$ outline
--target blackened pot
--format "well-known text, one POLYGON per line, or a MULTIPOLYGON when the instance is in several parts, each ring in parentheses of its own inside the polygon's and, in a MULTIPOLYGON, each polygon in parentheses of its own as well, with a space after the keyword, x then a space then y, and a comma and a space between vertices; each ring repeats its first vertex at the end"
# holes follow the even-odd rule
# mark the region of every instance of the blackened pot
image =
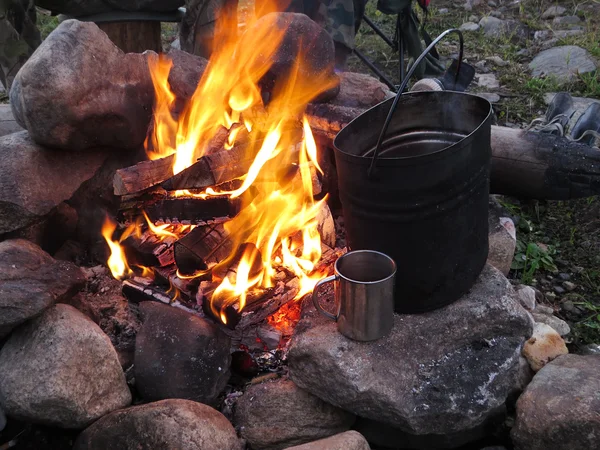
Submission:
POLYGON ((342 204, 347 241, 351 250, 370 249, 386 253, 394 259, 397 265, 395 293, 395 310, 399 313, 417 313, 433 310, 456 301, 472 287, 486 262, 488 254, 488 216, 489 174, 491 158, 491 103, 474 95, 445 91, 434 92, 415 92, 402 95, 383 142, 373 174, 369 178, 368 171, 380 132, 393 100, 388 100, 368 110, 341 130, 334 141, 340 199, 342 204))

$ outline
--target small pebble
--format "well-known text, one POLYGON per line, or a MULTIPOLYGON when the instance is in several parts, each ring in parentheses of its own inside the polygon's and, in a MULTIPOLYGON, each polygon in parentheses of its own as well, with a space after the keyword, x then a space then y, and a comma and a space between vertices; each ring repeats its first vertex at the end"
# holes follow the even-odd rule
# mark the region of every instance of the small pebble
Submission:
POLYGON ((566 281, 570 280, 571 276, 567 273, 559 273, 558 277, 562 280, 565 281, 566 281))
POLYGON ((487 58, 487 60, 491 62, 497 66, 502 67, 506 66, 509 64, 508 62, 503 60, 501 57, 497 56, 492 56, 487 58))
POLYGON ((573 283, 569 281, 564 281, 562 285, 563 285, 564 289, 568 290, 566 291, 571 291, 575 290, 577 286, 573 283))
POLYGON ((448 8, 441 8, 438 10, 438 14, 443 15, 448 14, 449 11, 448 8))
POLYGON ((554 311, 551 307, 543 305, 537 305, 535 309, 535 312, 540 314, 551 315, 555 312, 554 311))
POLYGON ((555 293, 560 295, 565 293, 565 289, 563 287, 559 286, 554 286, 554 288, 553 288, 555 293))

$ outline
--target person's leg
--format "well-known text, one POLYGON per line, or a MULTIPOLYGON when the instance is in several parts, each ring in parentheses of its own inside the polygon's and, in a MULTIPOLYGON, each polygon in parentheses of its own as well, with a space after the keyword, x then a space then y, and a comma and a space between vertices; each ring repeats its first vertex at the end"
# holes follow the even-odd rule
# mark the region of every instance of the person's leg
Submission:
POLYGON ((356 28, 355 2, 364 0, 321 0, 316 15, 312 18, 328 32, 333 39, 335 47, 335 69, 343 71, 347 69, 347 59, 351 54, 354 48, 356 28))
POLYGON ((41 42, 40 33, 36 26, 36 17, 34 0, 0 0, 0 80, 6 89, 10 89, 15 76, 19 70, 25 63, 41 42))
MULTIPOLYGON (((230 16, 228 20, 230 23, 237 24, 237 14, 238 0, 186 0, 186 12, 181 22, 180 37, 181 49, 190 53, 209 58, 215 46, 214 38, 216 25, 216 22, 220 14, 226 14, 230 16)), ((230 30, 231 33, 237 33, 237 25, 230 30)))

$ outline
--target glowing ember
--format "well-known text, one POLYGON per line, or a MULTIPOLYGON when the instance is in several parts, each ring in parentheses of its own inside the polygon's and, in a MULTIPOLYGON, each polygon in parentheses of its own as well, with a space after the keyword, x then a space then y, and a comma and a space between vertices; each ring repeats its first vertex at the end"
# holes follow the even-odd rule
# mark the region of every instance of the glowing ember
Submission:
MULTIPOLYGON (((172 64, 166 56, 149 58, 149 66, 156 93, 155 126, 146 143, 149 158, 157 158, 175 154, 173 172, 177 174, 194 163, 206 151, 207 145, 220 129, 225 128, 230 131, 224 148, 231 149, 240 135, 245 135, 248 156, 255 159, 238 189, 222 192, 209 189, 198 196, 205 197, 217 195, 243 199, 240 213, 224 225, 233 243, 233 255, 242 254, 234 270, 228 270, 234 256, 210 268, 214 281, 220 283, 213 294, 210 306, 215 316, 226 322, 225 307, 237 303, 239 312, 245 307, 249 289, 273 287, 278 269, 294 274, 300 280, 299 298, 310 292, 321 275, 312 273, 321 256, 321 243, 317 217, 327 198, 315 203, 313 199, 311 165, 321 171, 317 161, 317 147, 307 120, 303 116, 307 103, 336 84, 329 71, 308 77, 300 71, 304 54, 297 55, 296 62, 287 75, 278 77, 270 94, 268 104, 264 104, 259 83, 271 66, 263 62, 273 60, 285 32, 273 17, 266 16, 261 19, 262 26, 252 28, 251 36, 244 36, 244 46, 231 38, 237 34, 227 31, 238 24, 229 22, 230 15, 222 14, 223 21, 217 24, 215 42, 219 43, 193 96, 177 120, 171 114, 175 98, 167 80, 172 64), (247 200, 243 195, 251 186, 256 193, 247 200), (275 174, 291 172, 287 168, 296 170, 296 177, 275 174), (217 273, 227 274, 220 279, 215 279, 217 273)), ((177 237, 174 233, 153 224, 146 218, 150 230, 158 236, 177 237)), ((121 265, 112 272, 116 277, 128 276, 127 262, 121 259, 121 265)), ((120 246, 105 236, 115 256, 120 246)), ((189 191, 181 190, 176 195, 189 196, 189 191)), ((251 28, 257 21, 249 18, 248 24, 251 28)))

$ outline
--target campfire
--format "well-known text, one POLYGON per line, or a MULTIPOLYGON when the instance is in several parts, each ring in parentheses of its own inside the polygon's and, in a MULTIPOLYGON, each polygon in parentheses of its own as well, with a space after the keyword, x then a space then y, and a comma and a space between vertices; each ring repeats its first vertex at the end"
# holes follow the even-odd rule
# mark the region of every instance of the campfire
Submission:
MULTIPOLYGON (((101 232, 111 249, 107 263, 114 277, 124 281, 123 291, 131 298, 159 300, 211 316, 231 328, 259 323, 288 302, 301 299, 312 290, 318 280, 329 273, 332 264, 345 250, 335 248, 334 222, 321 186, 322 170, 319 163, 318 148, 305 113, 308 103, 328 90, 337 86, 338 80, 329 66, 324 70, 308 70, 304 52, 312 43, 303 42, 293 64, 273 71, 286 31, 275 15, 268 15, 247 24, 252 31, 239 40, 229 31, 237 24, 219 21, 215 41, 220 43, 189 102, 181 106, 167 81, 173 64, 167 56, 149 57, 148 64, 155 90, 154 120, 145 143, 148 161, 117 171, 114 181, 115 194, 122 196, 119 225, 108 217, 101 232)), ((280 317, 269 321, 272 325, 287 322, 280 317)))

